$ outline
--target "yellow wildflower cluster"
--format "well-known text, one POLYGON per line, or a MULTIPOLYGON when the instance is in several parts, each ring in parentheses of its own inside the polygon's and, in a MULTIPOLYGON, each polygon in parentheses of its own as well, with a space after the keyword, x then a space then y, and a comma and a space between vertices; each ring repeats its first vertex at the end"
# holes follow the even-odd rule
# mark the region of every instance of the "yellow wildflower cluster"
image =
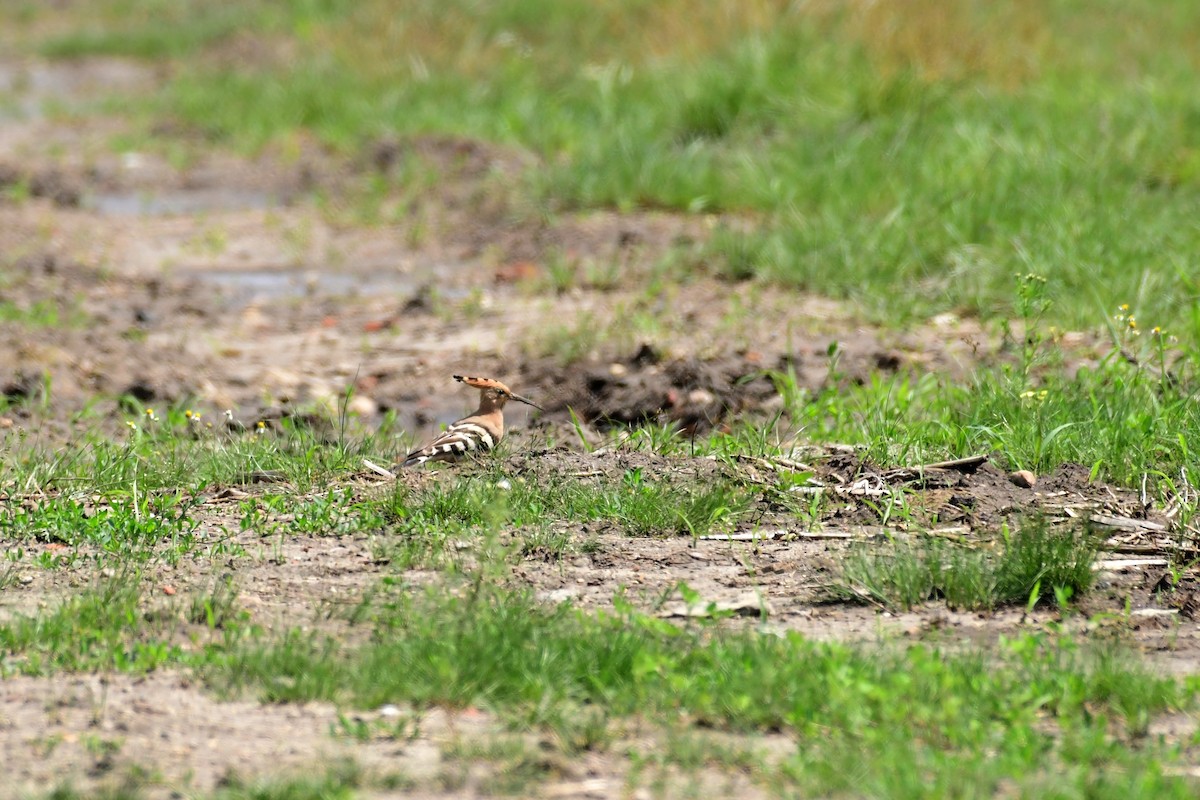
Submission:
POLYGON ((1126 331, 1133 336, 1139 336, 1140 332, 1135 316, 1131 313, 1129 304, 1125 303, 1118 306, 1118 313, 1114 315, 1114 319, 1118 324, 1123 325, 1126 331))
MULTIPOLYGON (((1132 336, 1138 336, 1141 332, 1137 319, 1130 311, 1130 306, 1126 303, 1119 306, 1113 319, 1125 330, 1123 331, 1132 336)), ((1150 336, 1159 341, 1176 342, 1176 337, 1168 334, 1159 326, 1155 326, 1149 330, 1150 336)))

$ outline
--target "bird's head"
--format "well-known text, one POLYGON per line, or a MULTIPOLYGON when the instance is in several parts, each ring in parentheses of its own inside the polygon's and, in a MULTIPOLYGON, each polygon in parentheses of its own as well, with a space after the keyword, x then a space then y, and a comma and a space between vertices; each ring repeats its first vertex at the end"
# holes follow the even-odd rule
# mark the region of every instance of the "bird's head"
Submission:
POLYGON ((502 382, 488 378, 454 375, 455 380, 481 390, 481 398, 485 404, 491 404, 502 409, 507 401, 514 400, 544 411, 544 409, 529 399, 515 393, 502 382))

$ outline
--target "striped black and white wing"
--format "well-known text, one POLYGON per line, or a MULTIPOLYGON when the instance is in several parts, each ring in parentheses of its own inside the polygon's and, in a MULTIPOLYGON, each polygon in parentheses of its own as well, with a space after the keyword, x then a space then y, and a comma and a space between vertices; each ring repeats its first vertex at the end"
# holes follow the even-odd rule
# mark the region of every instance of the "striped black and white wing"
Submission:
POLYGON ((444 432, 429 444, 409 454, 401 465, 405 467, 416 466, 429 461, 455 461, 472 452, 485 452, 490 450, 496 445, 496 438, 485 426, 471 420, 464 420, 453 424, 444 432))

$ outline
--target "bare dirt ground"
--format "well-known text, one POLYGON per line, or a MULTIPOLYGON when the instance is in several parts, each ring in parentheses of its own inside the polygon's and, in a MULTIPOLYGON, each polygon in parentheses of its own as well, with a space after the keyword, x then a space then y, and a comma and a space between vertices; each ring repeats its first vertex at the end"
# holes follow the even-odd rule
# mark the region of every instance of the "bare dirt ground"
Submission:
MULTIPOLYGON (((668 769, 647 776, 658 785, 654 792, 630 782, 628 762, 619 752, 646 752, 661 744, 650 726, 630 725, 609 753, 591 752, 573 760, 557 755, 553 741, 507 733, 487 713, 474 709, 451 713, 436 709, 416 713, 392 706, 364 714, 341 714, 330 704, 266 705, 240 700, 217 700, 178 674, 158 673, 144 677, 86 676, 54 682, 25 678, 8 679, 0 689, 0 754, 10 766, 7 791, 32 792, 74 777, 74 784, 139 785, 139 776, 172 788, 148 792, 149 796, 178 797, 219 787, 250 784, 271 764, 270 774, 319 778, 324 773, 356 776, 364 783, 391 786, 373 793, 378 796, 456 797, 522 793, 528 790, 528 778, 505 787, 504 778, 471 757, 472 749, 516 752, 515 744, 527 753, 500 765, 535 774, 538 797, 560 798, 649 797, 715 791, 725 796, 768 797, 745 775, 705 767, 685 776, 668 769), (405 735, 353 739, 348 732, 360 724, 387 723, 394 726, 399 718, 407 720, 405 735)), ((796 746, 785 736, 760 737, 755 748, 769 759, 796 746)), ((697 738, 748 747, 747 741, 712 733, 697 738)))
MULTIPOLYGON (((816 390, 829 380, 828 346, 840 345, 839 381, 862 380, 874 370, 960 371, 1002 356, 997 339, 975 320, 943 317, 910 334, 875 330, 829 300, 700 276, 647 288, 666 258, 695 251, 713 221, 662 214, 535 214, 509 188, 526 155, 452 138, 383 142, 357 159, 334 157, 309 144, 302 153, 250 159, 193 145, 184 166, 155 151, 113 152, 110 137, 128 127, 121 119, 42 116, 46 99, 70 108, 100 86, 152 87, 155 74, 128 62, 103 60, 67 66, 0 63, 0 88, 16 97, 15 110, 0 112, 0 212, 0 389, 15 404, 0 422, 0 437, 63 445, 87 425, 119 433, 125 421, 116 400, 127 393, 148 404, 186 403, 216 418, 227 408, 250 422, 267 407, 330 407, 353 385, 352 414, 368 429, 390 412, 415 439, 468 411, 471 401, 448 377, 454 373, 495 375, 546 406, 546 415, 513 414, 517 429, 541 426, 570 443, 569 405, 592 426, 670 420, 701 430, 737 414, 769 416, 780 402, 764 370, 792 367, 801 385, 816 390), (352 205, 364 175, 389 175, 401 191, 414 161, 430 179, 384 200, 383 214, 363 223, 352 205), (555 279, 554 260, 578 264, 574 280, 555 279), (578 358, 566 364, 549 340, 564 340, 578 358)), ((916 475, 863 463, 851 451, 812 451, 810 467, 839 499, 816 520, 801 520, 768 497, 775 463, 745 461, 736 476, 757 492, 753 511, 726 540, 635 539, 597 525, 572 531, 573 540, 595 544, 557 559, 533 551, 514 573, 545 598, 603 608, 622 587, 642 606, 669 617, 689 614, 672 591, 680 582, 744 615, 738 623, 846 640, 933 635, 978 642, 1055 617, 1049 612, 962 613, 935 604, 907 615, 830 601, 832 566, 848 547, 884 534, 885 522, 864 498, 879 487, 909 486, 919 518, 936 519, 940 535, 969 537, 1027 512, 1116 517, 1099 589, 1069 625, 1089 633, 1088 613, 1133 609, 1121 633, 1140 644, 1164 672, 1195 672, 1199 655, 1192 586, 1183 586, 1173 607, 1154 593, 1166 569, 1150 557, 1166 520, 1132 493, 1088 481, 1086 469, 1070 466, 1023 489, 989 463, 916 475)), ((336 710, 217 700, 182 674, 122 675, 8 679, 0 683, 0 756, 22 793, 44 790, 61 780, 94 787, 144 769, 170 791, 203 791, 240 776, 289 775, 350 755, 366 770, 426 796, 473 796, 488 790, 488 769, 450 755, 453 743, 502 735, 486 714, 428 714, 412 740, 357 743, 339 735, 336 710)), ((242 533, 248 559, 157 566, 146 580, 185 596, 227 575, 237 584, 239 604, 263 624, 342 625, 331 609, 360 595, 388 571, 371 536, 292 538, 277 544, 242 533)), ((635 466, 683 478, 727 468, 709 460, 530 449, 546 432, 523 438, 518 429, 510 468, 534 481, 556 472, 613 476, 635 466)), ((642 797, 620 748, 575 763, 543 765, 542 797, 642 797)), ((32 569, 0 595, 4 616, 51 604, 90 577, 32 569)), ((667 795, 697 790, 689 781, 710 780, 752 797, 745 775, 701 772, 663 788, 667 795)), ((200 534, 216 537, 234 511, 214 496, 200 534)), ((382 483, 364 478, 357 492, 379 491, 382 483)), ((632 734, 625 750, 649 746, 632 734)))

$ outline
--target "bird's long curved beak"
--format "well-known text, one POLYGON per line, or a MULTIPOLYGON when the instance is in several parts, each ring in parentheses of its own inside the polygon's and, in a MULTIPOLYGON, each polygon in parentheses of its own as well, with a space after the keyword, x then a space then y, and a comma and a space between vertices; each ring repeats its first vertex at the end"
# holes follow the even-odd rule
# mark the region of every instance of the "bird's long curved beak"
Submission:
POLYGON ((524 403, 544 412, 546 410, 529 399, 511 392, 510 395, 511 399, 524 403))

